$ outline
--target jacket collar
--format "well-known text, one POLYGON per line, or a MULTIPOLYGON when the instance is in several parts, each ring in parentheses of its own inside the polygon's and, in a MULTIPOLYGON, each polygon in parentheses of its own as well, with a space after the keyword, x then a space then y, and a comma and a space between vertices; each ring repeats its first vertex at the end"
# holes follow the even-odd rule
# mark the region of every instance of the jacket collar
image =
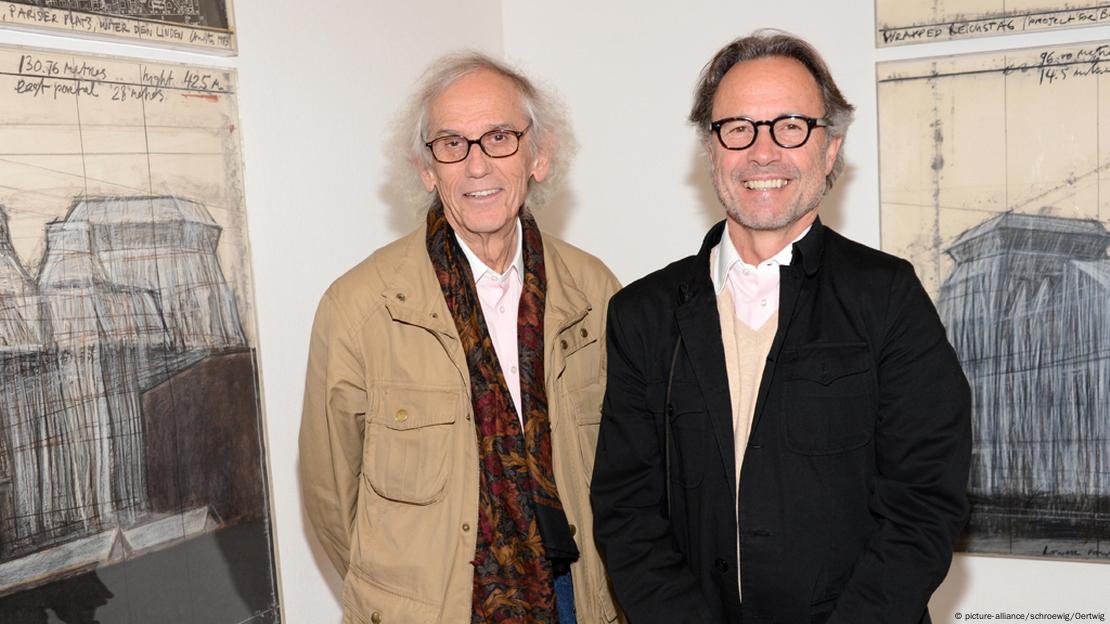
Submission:
POLYGON ((434 268, 425 249, 426 225, 422 224, 418 229, 398 241, 398 257, 384 279, 386 285, 381 294, 385 307, 395 321, 423 327, 436 333, 458 340, 457 332, 436 278, 434 268))
MULTIPOLYGON (((426 225, 422 224, 419 228, 399 241, 399 257, 385 280, 386 286, 381 294, 385 306, 394 320, 423 327, 456 340, 458 335, 426 249, 426 225)), ((586 296, 578 286, 560 254, 547 236, 543 236, 545 269, 547 277, 544 342, 549 345, 554 344, 557 334, 586 316, 592 309, 586 296)))
MULTIPOLYGON (((726 221, 722 220, 713 226, 705 236, 694 263, 680 287, 680 297, 682 302, 691 301, 707 292, 714 293, 712 278, 708 270, 710 253, 715 246, 719 244, 726 229, 726 221)), ((814 275, 820 267, 826 229, 818 216, 807 234, 793 245, 793 253, 790 265, 801 265, 808 277, 814 275)))

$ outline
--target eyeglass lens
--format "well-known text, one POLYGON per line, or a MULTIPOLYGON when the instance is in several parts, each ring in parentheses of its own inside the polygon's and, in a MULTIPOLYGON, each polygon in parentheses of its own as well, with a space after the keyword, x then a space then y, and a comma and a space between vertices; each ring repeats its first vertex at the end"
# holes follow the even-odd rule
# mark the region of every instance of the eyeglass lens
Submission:
POLYGON ((515 132, 502 129, 495 129, 484 134, 476 140, 470 140, 465 137, 456 135, 440 137, 431 142, 433 155, 438 162, 447 163, 458 162, 466 158, 472 145, 477 143, 486 155, 493 158, 503 158, 515 154, 519 146, 519 138, 515 132))

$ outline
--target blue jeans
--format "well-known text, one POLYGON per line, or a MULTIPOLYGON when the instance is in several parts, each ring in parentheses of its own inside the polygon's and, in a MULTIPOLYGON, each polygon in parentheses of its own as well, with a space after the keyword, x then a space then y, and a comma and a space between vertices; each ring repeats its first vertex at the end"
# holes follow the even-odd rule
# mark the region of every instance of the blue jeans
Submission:
POLYGON ((565 574, 555 577, 554 584, 556 599, 556 606, 558 617, 558 624, 576 624, 577 621, 574 603, 574 595, 571 574, 568 572, 565 574))

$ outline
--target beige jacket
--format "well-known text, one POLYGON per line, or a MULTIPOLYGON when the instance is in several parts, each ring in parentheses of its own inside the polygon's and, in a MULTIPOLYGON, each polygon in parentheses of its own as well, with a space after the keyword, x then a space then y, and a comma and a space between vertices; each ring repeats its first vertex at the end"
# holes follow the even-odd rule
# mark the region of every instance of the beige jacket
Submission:
MULTIPOLYGON (((466 623, 470 621, 478 498, 478 458, 467 368, 463 350, 425 248, 425 227, 379 250, 332 284, 320 303, 312 334, 300 438, 300 470, 307 514, 328 556, 344 577, 344 624, 466 623)), ((618 618, 592 534, 589 492, 605 377, 603 333, 608 300, 618 287, 617 280, 599 260, 563 242, 544 235, 545 263, 548 283, 545 318, 545 375, 553 442, 554 472, 564 507, 582 557, 571 567, 579 623, 608 623, 618 618)))

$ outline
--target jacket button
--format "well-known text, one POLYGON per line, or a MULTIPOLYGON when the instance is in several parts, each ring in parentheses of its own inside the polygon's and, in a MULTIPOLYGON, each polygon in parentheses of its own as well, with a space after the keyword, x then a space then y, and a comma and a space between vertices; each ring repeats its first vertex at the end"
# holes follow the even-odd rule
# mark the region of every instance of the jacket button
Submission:
POLYGON ((580 333, 580 334, 582 338, 586 338, 588 336, 588 332, 586 328, 581 328, 580 333))
POLYGON ((573 538, 576 534, 577 530, 575 525, 570 523, 569 528, 569 533, 573 538))
POLYGON ((399 409, 395 415, 395 420, 400 423, 401 422, 405 422, 408 418, 409 415, 405 409, 399 409))
POLYGON ((564 339, 560 341, 560 345, 562 349, 566 350, 568 346, 568 342, 564 339))
POLYGON ((374 611, 370 617, 370 621, 374 624, 381 624, 382 620, 382 616, 381 616, 380 612, 374 611))
POLYGON ((723 558, 719 558, 715 560, 714 565, 717 570, 722 573, 726 573, 729 568, 728 564, 723 558))
POLYGON ((396 297, 399 301, 403 302, 406 301, 406 296, 404 293, 398 292, 397 294, 396 292, 396 297))
POLYGON ((466 532, 470 532, 470 527, 469 523, 463 523, 461 526, 462 531, 466 532))

